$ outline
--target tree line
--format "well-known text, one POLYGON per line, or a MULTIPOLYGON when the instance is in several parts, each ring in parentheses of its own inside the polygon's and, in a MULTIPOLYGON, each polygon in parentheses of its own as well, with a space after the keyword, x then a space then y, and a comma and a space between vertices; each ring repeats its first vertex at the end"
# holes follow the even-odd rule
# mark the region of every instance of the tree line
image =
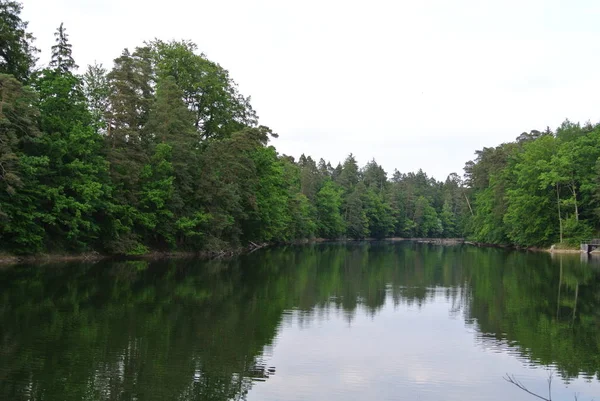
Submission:
POLYGON ((481 242, 503 244, 512 244, 529 247, 544 246, 552 244, 578 245, 579 241, 597 236, 600 220, 600 124, 589 124, 582 125, 565 120, 554 133, 548 128, 544 131, 535 130, 522 134, 514 141, 478 151, 476 160, 467 163, 465 169, 466 184, 469 190, 474 212, 467 229, 468 235, 481 242))
POLYGON ((36 50, 20 14, 21 6, 16 2, 2 1, 2 17, 6 22, 2 46, 15 54, 5 54, 0 65, 2 96, 1 120, 0 231, 2 250, 18 253, 95 250, 112 253, 137 254, 153 249, 220 249, 255 242, 288 241, 307 238, 414 236, 455 236, 459 231, 459 184, 455 177, 442 184, 422 173, 395 174, 390 182, 384 170, 373 160, 360 169, 353 154, 336 166, 304 156, 297 159, 277 153, 268 140, 276 135, 267 127, 261 126, 248 98, 242 95, 226 70, 199 52, 194 42, 152 40, 131 51, 125 48, 110 71, 98 64, 90 66, 79 76, 67 32, 61 23, 47 67, 36 70, 36 50))
POLYGON ((556 133, 535 131, 519 138, 517 142, 479 151, 477 160, 467 163, 465 180, 453 173, 442 183, 422 172, 388 174, 374 159, 361 168, 352 154, 336 165, 303 155, 299 159, 279 154, 269 141, 278 135, 259 123, 248 97, 242 95, 227 70, 198 51, 194 42, 152 40, 132 50, 124 49, 110 70, 99 64, 90 65, 80 75, 64 25, 58 27, 48 64, 39 69, 34 39, 20 15, 22 5, 16 1, 0 0, 0 250, 18 254, 96 251, 114 254, 139 254, 154 250, 221 250, 258 242, 282 242, 314 238, 454 237, 465 236, 484 242, 534 246, 591 235, 598 225, 596 183, 598 126, 580 126, 566 122, 556 133))

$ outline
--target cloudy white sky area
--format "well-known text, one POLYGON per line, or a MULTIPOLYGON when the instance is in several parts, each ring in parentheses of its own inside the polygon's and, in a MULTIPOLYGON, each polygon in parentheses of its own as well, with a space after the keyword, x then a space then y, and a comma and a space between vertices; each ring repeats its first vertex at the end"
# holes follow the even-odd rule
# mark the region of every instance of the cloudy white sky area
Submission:
POLYGON ((337 163, 353 152, 361 165, 374 158, 391 174, 395 168, 403 172, 422 169, 442 181, 451 172, 461 173, 465 162, 473 158, 475 150, 513 140, 523 131, 556 127, 566 118, 579 122, 600 121, 600 0, 381 0, 210 0, 24 0, 23 17, 37 38, 36 45, 43 50, 40 62, 47 62, 55 28, 63 21, 73 43, 75 59, 82 68, 96 60, 109 67, 124 47, 132 49, 150 39, 192 39, 207 56, 229 70, 244 95, 249 95, 262 123, 281 135, 273 142, 279 152, 297 157, 303 153, 337 163))

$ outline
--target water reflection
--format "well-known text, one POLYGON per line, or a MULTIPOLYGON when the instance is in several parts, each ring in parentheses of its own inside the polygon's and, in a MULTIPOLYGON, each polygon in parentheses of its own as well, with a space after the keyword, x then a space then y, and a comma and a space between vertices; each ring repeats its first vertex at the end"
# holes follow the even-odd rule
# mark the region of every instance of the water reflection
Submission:
POLYGON ((435 395, 436 384, 464 389, 457 397, 485 399, 470 392, 478 383, 461 384, 456 371, 458 366, 468 370, 453 345, 481 364, 481 349, 515 357, 531 366, 551 366, 567 381, 582 375, 595 381, 600 377, 600 270, 593 258, 583 260, 577 255, 554 256, 458 246, 450 247, 414 244, 358 243, 309 245, 263 250, 232 261, 174 261, 166 263, 129 262, 25 267, 0 271, 0 399, 13 400, 225 400, 246 398, 252 388, 279 388, 278 398, 301 399, 302 387, 293 392, 294 379, 307 378, 320 386, 335 385, 330 372, 340 372, 340 384, 362 388, 376 381, 363 367, 380 373, 378 384, 380 391, 410 376, 412 384, 429 383, 421 398, 435 395), (430 379, 433 372, 448 372, 449 381, 430 379), (392 341, 397 338, 396 351, 381 349, 392 341), (464 336, 465 329, 473 333, 477 346, 473 349, 471 337, 464 336), (399 358, 392 367, 383 352, 399 358))

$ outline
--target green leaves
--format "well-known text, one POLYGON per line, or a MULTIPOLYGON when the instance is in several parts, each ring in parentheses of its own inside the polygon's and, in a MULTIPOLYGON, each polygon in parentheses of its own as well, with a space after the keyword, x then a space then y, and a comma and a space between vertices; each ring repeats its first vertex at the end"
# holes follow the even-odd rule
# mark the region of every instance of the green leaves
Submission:
POLYGON ((600 154, 600 126, 587 126, 583 128, 566 120, 559 128, 555 136, 549 131, 525 137, 521 136, 518 143, 505 144, 493 149, 484 149, 476 163, 469 164, 467 169, 475 196, 475 214, 470 223, 474 239, 482 242, 501 243, 510 243, 522 246, 544 246, 564 240, 574 245, 583 236, 593 237, 593 227, 598 227, 599 221, 597 212, 599 198, 595 196, 598 181, 595 167, 600 154))
POLYGON ((341 214, 342 200, 341 196, 342 192, 331 180, 326 180, 321 188, 316 195, 315 203, 316 213, 316 218, 317 236, 324 238, 339 238, 345 233, 345 225, 341 214))
POLYGON ((83 85, 83 89, 87 102, 88 109, 91 115, 94 126, 99 133, 106 134, 107 125, 106 118, 109 106, 108 98, 110 91, 107 76, 107 70, 100 64, 89 65, 85 73, 82 78, 83 85))
POLYGON ((536 246, 592 234, 600 225, 600 128, 589 124, 583 127, 567 121, 553 135, 550 131, 523 133, 515 142, 484 149, 465 168, 466 182, 453 173, 442 183, 420 171, 405 174, 395 171, 391 179, 374 158, 361 168, 352 153, 334 169, 330 163, 302 155, 297 163, 291 156, 279 155, 268 140, 278 137, 268 127, 260 126, 248 97, 241 95, 227 70, 201 53, 193 42, 155 40, 118 56, 110 73, 100 65, 89 66, 83 77, 76 75, 71 45, 62 24, 58 29, 50 67, 31 75, 35 51, 20 15, 21 6, 15 2, 0 0, 0 74, 0 87, 0 246, 12 252, 27 252, 94 249, 116 253, 137 253, 149 249, 219 249, 246 245, 251 242, 280 242, 306 238, 429 237, 470 235, 475 241, 536 246))
POLYGON ((18 80, 22 82, 27 82, 35 66, 37 60, 36 55, 38 51, 33 44, 34 38, 32 34, 27 31, 27 22, 21 20, 20 14, 23 6, 17 1, 5 0, 0 0, 0 74, 10 74, 18 80))
POLYGON ((24 87, 10 75, 0 74, 0 199, 7 192, 11 194, 22 184, 21 175, 21 168, 19 160, 23 152, 39 134, 37 123, 40 111, 35 107, 36 97, 32 91, 24 87))
POLYGON ((229 77, 229 73, 218 64, 209 60, 202 54, 196 54, 198 48, 194 43, 187 41, 174 41, 166 42, 159 40, 154 40, 149 45, 152 50, 153 60, 159 80, 171 76, 183 92, 183 99, 189 109, 193 111, 195 127, 204 139, 220 139, 225 138, 246 127, 255 127, 257 123, 257 116, 250 104, 250 99, 241 95, 238 91, 236 83, 229 77))

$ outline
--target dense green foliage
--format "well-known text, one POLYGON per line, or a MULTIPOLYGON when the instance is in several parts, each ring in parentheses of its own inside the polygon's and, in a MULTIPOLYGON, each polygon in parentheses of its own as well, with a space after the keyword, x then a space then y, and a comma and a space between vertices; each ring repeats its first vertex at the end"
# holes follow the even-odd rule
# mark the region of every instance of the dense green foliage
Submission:
MULTIPOLYGON (((56 400, 170 399, 211 400, 243 399, 256 379, 267 380, 272 373, 263 356, 294 311, 302 326, 324 326, 322 320, 341 312, 351 326, 355 317, 365 313, 376 318, 385 306, 420 308, 445 299, 454 318, 463 319, 484 349, 515 353, 535 365, 554 366, 564 380, 582 375, 588 379, 600 378, 600 313, 598 291, 600 284, 600 271, 580 262, 579 256, 565 255, 557 259, 545 254, 515 252, 486 248, 362 242, 358 243, 278 247, 231 260, 109 263, 57 265, 0 269, 0 380, 0 399, 20 401, 33 399, 56 400)), ((426 333, 422 333, 422 342, 432 341, 426 333)), ((401 334, 394 346, 403 347, 401 334)), ((346 350, 342 341, 338 353, 346 350)))
POLYGON ((475 162, 466 163, 466 182, 454 173, 441 183, 421 172, 404 174, 397 171, 390 177, 374 159, 361 168, 352 154, 334 168, 330 163, 303 155, 297 160, 277 153, 268 141, 277 135, 258 123, 258 117, 225 69, 198 52, 193 42, 153 40, 131 51, 124 49, 109 72, 101 65, 88 66, 84 74, 79 76, 65 27, 59 26, 48 67, 34 71, 37 52, 20 16, 21 4, 12 1, 0 0, 0 251, 18 254, 95 251, 117 254, 140 254, 151 250, 218 250, 262 242, 284 242, 309 238, 458 237, 467 236, 479 242, 536 246, 566 241, 571 244, 584 237, 593 236, 600 225, 600 192, 598 188, 600 126, 565 123, 555 132, 523 134, 515 142, 481 150, 475 162))
POLYGON ((494 148, 486 148, 478 152, 476 161, 467 163, 465 170, 475 216, 469 222, 468 231, 473 238, 481 242, 514 244, 522 246, 540 246, 564 242, 568 245, 577 245, 580 240, 595 236, 600 226, 600 188, 599 184, 600 154, 600 125, 588 124, 582 127, 567 120, 553 133, 548 129, 544 132, 534 131, 522 134, 515 142, 503 144, 494 148))
POLYGON ((303 155, 298 161, 279 153, 267 142, 277 134, 260 125, 248 98, 241 95, 225 69, 198 53, 194 43, 153 40, 131 51, 124 49, 109 72, 101 65, 89 66, 80 77, 64 25, 58 27, 48 67, 33 72, 35 50, 19 16, 21 5, 3 0, 1 17, 11 23, 2 25, 1 40, 13 41, 0 66, 1 103, 0 114, 0 250, 17 253, 97 251, 118 254, 139 254, 151 250, 217 250, 264 242, 280 242, 314 238, 413 236, 457 236, 464 224, 460 181, 455 177, 442 184, 422 173, 395 174, 392 181, 374 160, 361 169, 352 154, 335 169, 323 160, 318 163, 303 155))

